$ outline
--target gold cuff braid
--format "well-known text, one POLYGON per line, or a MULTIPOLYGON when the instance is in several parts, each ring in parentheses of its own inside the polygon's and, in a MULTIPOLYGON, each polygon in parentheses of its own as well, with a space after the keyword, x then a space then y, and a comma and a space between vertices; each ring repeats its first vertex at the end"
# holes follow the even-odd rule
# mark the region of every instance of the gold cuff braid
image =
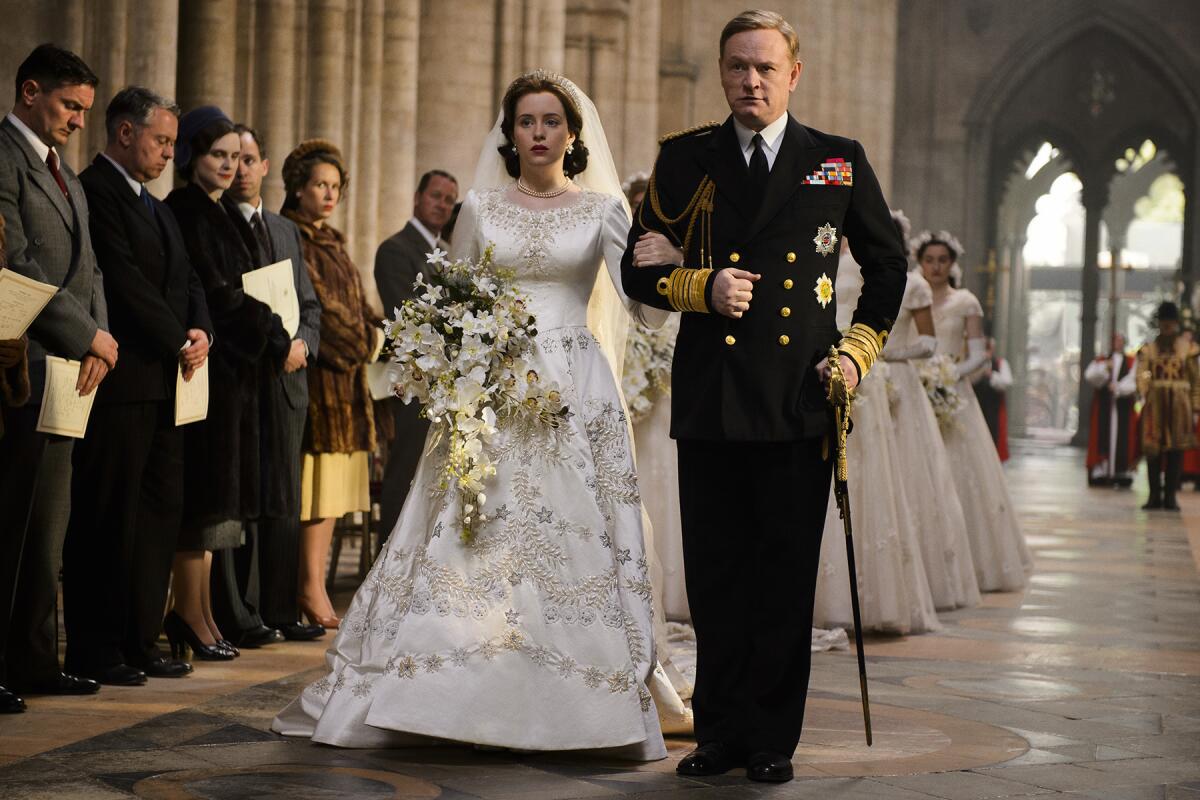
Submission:
POLYGON ((709 277, 713 271, 712 269, 697 269, 680 267, 674 269, 668 277, 664 277, 659 280, 657 286, 658 293, 665 297, 674 310, 707 313, 709 312, 705 299, 705 291, 709 277))
POLYGON ((864 323, 855 323, 844 335, 837 348, 839 352, 850 357, 856 364, 860 372, 859 380, 864 379, 879 356, 886 342, 888 335, 887 331, 876 331, 864 323))

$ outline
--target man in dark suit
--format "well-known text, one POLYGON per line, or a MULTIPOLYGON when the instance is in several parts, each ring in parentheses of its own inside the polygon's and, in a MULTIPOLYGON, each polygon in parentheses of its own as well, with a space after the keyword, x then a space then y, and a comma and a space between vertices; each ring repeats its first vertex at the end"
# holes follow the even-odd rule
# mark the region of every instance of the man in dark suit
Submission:
POLYGON ((68 667, 101 683, 124 685, 144 684, 146 677, 181 677, 191 672, 191 665, 165 657, 157 645, 182 515, 183 487, 183 431, 175 426, 174 399, 179 371, 187 381, 206 360, 212 330, 204 290, 190 263, 178 225, 170 209, 150 194, 144 183, 159 177, 172 157, 180 110, 170 101, 142 87, 126 87, 113 98, 106 111, 107 147, 79 177, 89 202, 92 244, 105 279, 111 327, 123 344, 121 367, 100 387, 86 437, 74 448, 71 521, 64 552, 64 597, 68 667))
MULTIPOLYGON (((440 237, 453 212, 458 193, 457 180, 447 172, 435 169, 422 175, 415 195, 413 216, 404 228, 384 241, 378 248, 375 259, 374 276, 386 316, 390 318, 403 301, 414 297, 413 287, 417 274, 427 269, 426 256, 436 248, 449 249, 440 237)), ((388 446, 382 490, 380 528, 385 536, 389 535, 398 518, 413 479, 424 445, 429 423, 420 413, 419 404, 406 404, 392 397, 388 402, 392 409, 395 433, 388 446)))
POLYGON ((721 36, 720 72, 732 115, 721 125, 712 124, 665 138, 650 187, 632 228, 622 274, 626 293, 642 302, 683 312, 673 365, 672 436, 677 439, 687 592, 698 643, 698 671, 693 700, 698 748, 678 764, 680 774, 708 776, 745 764, 751 780, 773 782, 792 779, 791 758, 800 736, 808 682, 813 598, 831 474, 828 452, 829 410, 821 383, 829 376, 823 359, 834 345, 851 386, 871 368, 900 305, 907 269, 903 249, 875 177, 858 142, 809 129, 789 117, 786 103, 800 76, 795 30, 775 12, 750 11, 729 22, 721 36), (866 280, 851 329, 841 335, 836 328, 833 292, 840 236, 846 236, 866 280), (635 242, 648 230, 661 231, 684 248, 685 267, 633 267, 635 242))
POLYGON ((291 221, 264 209, 261 188, 270 166, 261 137, 251 128, 238 124, 242 150, 236 179, 221 201, 261 267, 290 258, 300 311, 298 328, 276 374, 267 375, 262 390, 264 468, 264 515, 248 527, 247 543, 237 550, 214 553, 214 609, 219 626, 240 629, 240 646, 257 647, 285 638, 293 640, 312 640, 325 634, 322 626, 301 623, 298 607, 299 507, 302 438, 308 409, 307 363, 318 356, 321 309, 306 268, 299 229, 291 221))
POLYGON ((57 584, 69 508, 72 440, 36 432, 49 355, 81 361, 77 390, 85 395, 95 390, 117 361, 117 341, 109 334, 102 278, 90 243, 87 200, 75 174, 60 158, 58 151, 83 124, 93 102, 98 78, 77 55, 51 45, 40 45, 17 68, 15 106, 0 124, 0 214, 6 221, 8 267, 33 279, 61 287, 30 328, 28 357, 32 395, 25 407, 3 409, 5 436, 0 441, 0 682, 34 693, 92 693, 100 687, 95 682, 61 673, 57 658, 57 584))

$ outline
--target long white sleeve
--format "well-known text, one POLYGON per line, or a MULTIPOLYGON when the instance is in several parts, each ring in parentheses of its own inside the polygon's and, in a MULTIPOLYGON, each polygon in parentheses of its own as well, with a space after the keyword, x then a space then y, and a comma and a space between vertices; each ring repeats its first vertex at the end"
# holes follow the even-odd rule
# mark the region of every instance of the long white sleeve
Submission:
POLYGON ((930 357, 935 354, 937 342, 936 337, 928 335, 918 335, 913 342, 906 346, 886 347, 882 354, 883 360, 890 362, 899 362, 930 357))
POLYGON ((629 298, 624 292, 621 277, 621 264, 627 245, 630 226, 630 220, 624 205, 614 197, 606 206, 600 237, 600 250, 613 288, 630 315, 646 326, 655 329, 662 327, 673 312, 648 306, 629 298))
POLYGON ((1136 369, 1130 369, 1125 376, 1118 381, 1115 388, 1115 395, 1118 397, 1126 397, 1133 396, 1137 392, 1136 375, 1136 369))
POLYGON ((1110 380, 1110 367, 1107 359, 1096 359, 1089 364, 1085 369, 1084 374, 1084 379, 1094 388, 1098 389, 1107 385, 1110 380))
POLYGON ((983 337, 969 339, 967 343, 968 353, 964 360, 956 364, 956 373, 959 378, 969 375, 982 366, 987 362, 986 341, 983 337))
POLYGON ((1013 376, 1011 370, 1007 361, 1003 359, 998 359, 998 366, 992 372, 989 378, 990 387, 997 391, 1005 391, 1011 387, 1013 383, 1013 376))

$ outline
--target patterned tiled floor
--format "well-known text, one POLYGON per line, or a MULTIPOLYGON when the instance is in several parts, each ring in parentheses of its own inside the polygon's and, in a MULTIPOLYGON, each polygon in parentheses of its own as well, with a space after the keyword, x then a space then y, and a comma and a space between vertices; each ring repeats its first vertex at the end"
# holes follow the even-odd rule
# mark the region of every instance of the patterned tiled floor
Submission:
POLYGON ((1037 560, 1037 573, 1024 595, 989 595, 981 608, 941 615, 946 629, 935 636, 868 639, 875 745, 864 744, 852 652, 817 653, 804 738, 795 759, 798 781, 777 788, 750 784, 738 773, 706 780, 682 780, 673 774, 674 763, 691 743, 671 740, 672 758, 655 764, 616 763, 567 755, 539 756, 481 752, 466 748, 346 751, 279 739, 266 730, 272 715, 320 670, 321 644, 289 644, 247 653, 233 665, 198 664, 196 675, 181 681, 156 681, 137 689, 107 689, 91 699, 32 698, 28 714, 0 718, 0 798, 144 797, 153 798, 531 798, 814 798, 906 800, 1038 797, 1122 800, 1200 800, 1200 495, 1185 492, 1183 517, 1141 512, 1144 493, 1086 489, 1078 451, 1022 446, 1009 468, 1010 482, 1037 560))

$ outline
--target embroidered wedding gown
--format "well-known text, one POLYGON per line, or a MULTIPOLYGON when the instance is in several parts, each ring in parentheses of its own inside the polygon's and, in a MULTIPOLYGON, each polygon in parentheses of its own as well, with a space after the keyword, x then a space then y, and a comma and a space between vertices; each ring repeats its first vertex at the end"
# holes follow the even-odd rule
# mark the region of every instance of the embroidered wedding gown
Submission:
MULTIPOLYGON (((980 591, 1015 591, 1023 588, 1033 569, 1033 561, 1020 528, 1008 489, 1007 481, 992 438, 968 378, 959 378, 957 388, 966 403, 958 415, 958 424, 942 432, 950 462, 951 471, 964 514, 974 567, 980 591)), ((951 289, 949 293, 932 307, 939 352, 961 360, 965 351, 966 320, 973 316, 982 316, 982 308, 977 298, 967 289, 951 289)))
MULTIPOLYGON (((848 438, 849 489, 863 629, 899 634, 917 634, 940 629, 922 559, 918 528, 903 489, 889 403, 887 364, 879 361, 856 391, 852 409, 853 431, 848 438)), ((852 626, 853 620, 848 580, 844 530, 835 500, 831 495, 823 535, 814 611, 814 624, 824 628, 852 626)), ((836 287, 838 326, 847 330, 862 287, 861 267, 846 253, 839 262, 836 287)))
POLYGON ((980 593, 975 574, 963 510, 954 486, 949 459, 931 404, 915 367, 908 357, 899 357, 906 351, 912 352, 919 336, 913 317, 914 310, 931 307, 933 291, 916 269, 908 273, 901 308, 883 352, 894 391, 892 407, 894 438, 900 466, 899 475, 909 507, 914 515, 924 565, 934 603, 939 610, 979 605, 980 593))
MULTIPOLYGON (((587 324, 589 302, 602 260, 619 291, 619 266, 630 222, 621 199, 594 191, 575 192, 560 209, 532 210, 515 203, 512 188, 494 188, 466 195, 458 230, 478 232, 459 254, 474 257, 491 242, 496 264, 514 271, 536 317, 538 332, 530 359, 543 382, 558 383, 571 417, 557 429, 518 425, 502 427, 490 445, 499 473, 489 481, 483 524, 473 545, 461 543, 450 498, 437 490, 439 466, 446 455, 444 443, 422 458, 410 497, 382 553, 353 601, 327 655, 328 671, 275 719, 274 730, 328 744, 368 747, 403 745, 424 737, 534 750, 620 748, 623 756, 648 760, 666 756, 655 700, 682 714, 682 706, 656 662, 649 559, 644 546, 641 504, 626 419, 613 371, 587 324)), ((624 300, 630 312, 663 321, 661 313, 624 300)))

